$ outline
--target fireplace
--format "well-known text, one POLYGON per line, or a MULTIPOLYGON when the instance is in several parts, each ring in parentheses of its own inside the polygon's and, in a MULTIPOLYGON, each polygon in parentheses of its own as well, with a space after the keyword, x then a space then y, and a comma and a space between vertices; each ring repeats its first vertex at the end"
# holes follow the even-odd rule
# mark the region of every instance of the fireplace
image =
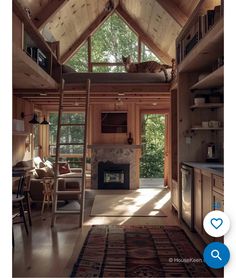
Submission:
POLYGON ((98 163, 98 189, 129 189, 129 174, 130 164, 116 164, 110 161, 104 162, 103 163, 102 161, 98 163))

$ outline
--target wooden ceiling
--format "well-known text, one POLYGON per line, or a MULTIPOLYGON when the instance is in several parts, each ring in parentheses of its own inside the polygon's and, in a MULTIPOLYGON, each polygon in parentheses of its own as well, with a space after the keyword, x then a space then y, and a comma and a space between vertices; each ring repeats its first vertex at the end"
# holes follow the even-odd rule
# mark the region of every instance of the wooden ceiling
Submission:
MULTIPOLYGON (((62 62, 66 61, 82 44, 89 34, 94 32, 104 21, 111 13, 108 7, 108 0, 18 0, 24 8, 28 8, 31 13, 31 17, 35 24, 41 31, 46 40, 51 41, 60 41, 60 55, 62 58, 62 62)), ((134 29, 141 31, 151 45, 156 45, 155 50, 158 50, 163 61, 166 62, 175 56, 175 40, 181 29, 200 0, 112 0, 114 8, 119 7, 128 17, 130 25, 134 25, 134 29)))

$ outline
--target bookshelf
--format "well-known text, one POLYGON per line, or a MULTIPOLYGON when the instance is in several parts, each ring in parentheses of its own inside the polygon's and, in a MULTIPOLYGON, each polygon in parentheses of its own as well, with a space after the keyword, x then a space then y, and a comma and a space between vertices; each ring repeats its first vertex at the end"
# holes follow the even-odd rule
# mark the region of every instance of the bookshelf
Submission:
POLYGON ((212 72, 204 78, 199 81, 190 88, 191 90, 202 89, 216 88, 217 87, 223 86, 224 80, 224 66, 222 66, 216 69, 216 70, 212 72))
POLYGON ((203 41, 206 41, 206 37, 208 37, 207 40, 209 40, 211 35, 214 35, 212 43, 213 46, 215 44, 214 40, 219 38, 217 37, 221 35, 219 28, 221 29, 222 20, 223 16, 223 5, 221 0, 201 0, 198 5, 193 14, 188 21, 182 30, 176 41, 176 56, 177 64, 180 64, 186 57, 190 55, 190 53, 194 53, 193 49, 195 49, 197 45, 203 41))
MULTIPOLYGON (((209 143, 214 143, 220 148, 220 161, 223 157, 223 149, 224 123, 223 114, 224 104, 220 102, 223 100, 224 64, 223 61, 224 28, 223 7, 220 1, 200 0, 198 5, 179 35, 176 41, 177 75, 178 84, 177 87, 177 109, 176 116, 177 120, 175 123, 177 126, 177 178, 171 173, 171 179, 177 182, 175 186, 178 193, 178 207, 181 208, 181 171, 180 173, 181 164, 185 161, 192 161, 205 162, 207 153, 206 152, 209 143), (217 121, 223 124, 219 127, 203 127, 202 122, 217 121), (204 97, 206 102, 198 105, 194 104, 195 97, 204 97), (205 32, 201 31, 203 27, 202 22, 204 18, 205 32)), ((172 157, 174 154, 174 150, 172 150, 172 157)), ((173 207, 175 207, 172 200, 173 207)))
POLYGON ((190 107, 191 110, 198 109, 215 109, 223 107, 223 103, 202 103, 204 104, 192 105, 190 107))

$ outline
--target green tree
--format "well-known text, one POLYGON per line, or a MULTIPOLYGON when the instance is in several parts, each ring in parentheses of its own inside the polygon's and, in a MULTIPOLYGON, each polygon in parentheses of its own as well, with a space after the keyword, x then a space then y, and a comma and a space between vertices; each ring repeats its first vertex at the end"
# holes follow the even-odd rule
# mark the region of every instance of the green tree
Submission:
MULTIPOLYGON (((92 55, 92 62, 103 62, 107 63, 122 62, 122 55, 126 56, 131 55, 132 61, 137 62, 138 58, 138 37, 124 22, 115 12, 113 15, 109 17, 101 27, 93 34, 91 39, 92 55)), ((88 71, 88 52, 87 43, 85 43, 73 57, 68 61, 68 65, 74 68, 78 72, 84 72, 88 71)), ((123 66, 94 66, 93 71, 96 72, 124 72, 125 70, 123 66)), ((142 43, 141 54, 141 60, 143 61, 154 60, 159 61, 159 59, 152 53, 149 48, 142 43)))
POLYGON ((165 133, 165 116, 161 115, 153 114, 145 114, 143 119, 142 132, 142 152, 143 154, 140 163, 140 178, 163 178, 164 174, 164 155, 165 133))
MULTIPOLYGON (((84 128, 81 126, 62 126, 61 129, 60 143, 83 143, 84 137, 84 128)), ((58 113, 50 113, 49 118, 50 123, 49 130, 49 134, 50 154, 55 156, 55 150, 57 133, 58 113)), ((79 124, 84 124, 84 113, 83 112, 79 113, 62 113, 62 123, 79 124)), ((82 154, 83 150, 83 146, 77 145, 76 146, 70 145, 62 145, 60 150, 61 154, 82 154)), ((81 159, 76 157, 74 158, 68 158, 66 159, 70 164, 71 167, 80 167, 81 159)))

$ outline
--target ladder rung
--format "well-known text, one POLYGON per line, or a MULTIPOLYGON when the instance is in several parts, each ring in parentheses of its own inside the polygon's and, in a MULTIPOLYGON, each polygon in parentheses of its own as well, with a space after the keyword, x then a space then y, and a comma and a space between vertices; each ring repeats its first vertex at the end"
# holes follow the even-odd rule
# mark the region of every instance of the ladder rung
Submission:
POLYGON ((62 126, 85 126, 85 124, 74 124, 64 123, 59 124, 62 126))
MULTIPOLYGON (((78 105, 80 106, 74 105, 63 105, 62 104, 61 109, 66 108, 79 108, 77 107, 81 108, 85 108, 85 104, 81 105, 78 105)), ((82 110, 82 112, 83 112, 83 111, 82 110)))
POLYGON ((58 175, 56 178, 61 179, 61 178, 66 179, 77 179, 75 178, 81 179, 82 177, 82 173, 80 174, 81 173, 76 173, 76 175, 73 175, 63 176, 67 174, 58 175))
POLYGON ((78 145, 83 146, 86 144, 82 143, 59 143, 59 145, 78 145))
POLYGON ((56 194, 60 195, 64 194, 63 195, 65 194, 68 195, 72 194, 76 194, 80 195, 81 193, 81 191, 77 191, 79 190, 75 191, 56 191, 56 194))
POLYGON ((80 210, 75 210, 77 211, 73 210, 57 210, 53 213, 58 214, 80 214, 80 210))

